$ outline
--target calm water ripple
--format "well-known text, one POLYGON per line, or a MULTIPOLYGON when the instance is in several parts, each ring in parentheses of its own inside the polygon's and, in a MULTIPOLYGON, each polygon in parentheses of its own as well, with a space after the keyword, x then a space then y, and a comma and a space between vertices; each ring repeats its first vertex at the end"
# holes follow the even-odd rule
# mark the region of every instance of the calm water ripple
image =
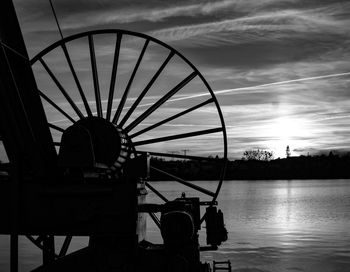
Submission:
MULTIPOLYGON (((274 181, 225 181, 219 197, 219 206, 223 210, 226 224, 229 234, 229 240, 222 245, 217 252, 202 252, 202 259, 210 262, 214 259, 219 260, 231 260, 234 272, 270 272, 293 271, 342 272, 350 272, 350 180, 278 180, 274 181)), ((41 260, 40 252, 23 238, 20 242, 21 267, 23 272, 35 267, 41 260)), ((193 196, 198 194, 192 190, 172 182, 162 182, 154 184, 170 199, 181 196, 181 192, 186 192, 186 196, 193 196)), ((0 271, 8 271, 8 237, 0 236, 0 271)), ((161 242, 157 229, 149 219, 149 229, 148 236, 151 241, 161 242)), ((208 189, 214 189, 215 183, 206 181, 194 182, 208 189)), ((78 237, 73 245, 77 248, 86 245, 86 239, 78 237)), ((150 202, 156 201, 157 197, 150 192, 148 198, 150 202)), ((204 230, 202 230, 200 240, 205 243, 204 230)))
POLYGON ((229 240, 216 252, 202 254, 203 258, 209 260, 213 258, 224 260, 230 258, 235 271, 315 271, 326 272, 330 271, 343 272, 350 272, 350 180, 295 180, 289 181, 281 180, 279 181, 227 181, 224 185, 219 201, 225 215, 227 227, 229 231, 229 240))

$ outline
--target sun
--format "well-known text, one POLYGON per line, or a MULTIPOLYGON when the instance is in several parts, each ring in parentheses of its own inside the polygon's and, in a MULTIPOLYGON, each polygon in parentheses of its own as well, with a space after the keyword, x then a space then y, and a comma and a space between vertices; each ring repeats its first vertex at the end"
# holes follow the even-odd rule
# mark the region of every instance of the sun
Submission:
POLYGON ((297 154, 293 154, 293 149, 301 148, 308 145, 307 138, 308 133, 307 124, 306 120, 300 118, 280 117, 273 120, 267 129, 268 136, 271 138, 270 143, 268 144, 274 153, 275 158, 282 158, 286 156, 286 147, 290 145, 292 156, 297 154))
POLYGON ((275 136, 281 141, 286 141, 290 140, 294 137, 299 135, 302 129, 302 127, 299 121, 301 120, 298 120, 289 118, 285 118, 281 117, 274 121, 272 131, 275 136))

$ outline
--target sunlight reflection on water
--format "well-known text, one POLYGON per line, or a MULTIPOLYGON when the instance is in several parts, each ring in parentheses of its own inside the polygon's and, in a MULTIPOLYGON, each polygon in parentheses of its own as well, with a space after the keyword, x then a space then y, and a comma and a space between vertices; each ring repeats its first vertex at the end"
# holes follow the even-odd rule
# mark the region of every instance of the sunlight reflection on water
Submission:
MULTIPOLYGON (((219 206, 224 212, 226 226, 229 232, 229 240, 222 245, 217 252, 205 252, 201 254, 203 260, 231 260, 233 271, 257 272, 262 271, 278 272, 283 271, 295 271, 346 272, 350 271, 350 180, 280 180, 276 181, 225 181, 219 197, 219 206)), ((22 271, 28 271, 28 268, 34 268, 36 263, 40 263, 41 258, 40 253, 26 239, 22 238, 20 244, 21 265, 22 271)), ((185 189, 172 182, 162 182, 155 184, 170 200, 180 196, 185 189)), ((0 235, 0 271, 8 271, 8 238, 0 235)), ((161 242, 158 230, 151 220, 148 220, 148 238, 155 242, 161 242)), ((215 189, 215 183, 206 181, 199 181, 195 183, 209 189, 215 189)), ((78 248, 85 245, 87 240, 83 238, 75 238, 74 246, 78 248)), ((156 201, 156 196, 150 192, 148 196, 148 202, 156 201)), ((201 243, 205 242, 205 229, 201 229, 201 243)), ((187 196, 196 195, 195 191, 186 189, 187 196)))
POLYGON ((249 272, 252 268, 267 271, 350 271, 350 180, 300 180, 282 181, 229 181, 225 182, 219 201, 225 215, 227 227, 229 231, 229 240, 216 252, 202 254, 204 259, 216 258, 221 259, 230 259, 235 269, 249 268, 249 272))
MULTIPOLYGON (((229 240, 222 245, 217 252, 202 252, 202 258, 206 261, 231 259, 234 271, 338 271, 349 271, 350 263, 350 180, 278 180, 276 181, 225 181, 219 197, 219 206, 223 210, 227 228, 229 232, 229 240)), ((162 192, 168 193, 169 199, 179 197, 179 192, 173 189, 173 184, 168 181, 158 185, 162 192)), ((149 236, 150 240, 155 239, 155 229, 150 221, 149 225, 152 231, 149 236)), ((213 186, 211 182, 202 181, 196 183, 207 188, 213 186)), ((152 194, 148 195, 149 199, 156 197, 152 194)), ((203 236, 201 241, 205 241, 203 236)))

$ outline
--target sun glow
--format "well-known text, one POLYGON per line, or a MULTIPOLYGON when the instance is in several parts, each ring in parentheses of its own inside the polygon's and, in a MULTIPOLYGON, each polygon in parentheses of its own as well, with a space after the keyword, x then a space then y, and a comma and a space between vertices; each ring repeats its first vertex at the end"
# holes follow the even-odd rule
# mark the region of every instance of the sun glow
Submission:
POLYGON ((304 147, 308 145, 308 133, 307 124, 306 120, 287 117, 281 117, 273 120, 271 124, 266 128, 268 136, 273 140, 268 144, 274 153, 274 157, 277 158, 279 157, 282 158, 286 156, 286 147, 290 145, 291 155, 299 155, 293 153, 293 149, 298 148, 304 147))

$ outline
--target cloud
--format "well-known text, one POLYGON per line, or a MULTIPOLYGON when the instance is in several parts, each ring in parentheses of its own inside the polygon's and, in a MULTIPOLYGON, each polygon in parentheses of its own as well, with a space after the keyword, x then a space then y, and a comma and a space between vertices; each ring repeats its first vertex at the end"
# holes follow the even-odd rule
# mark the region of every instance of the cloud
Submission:
MULTIPOLYGON (((64 29, 84 28, 91 26, 113 24, 117 23, 124 24, 141 21, 158 22, 175 17, 189 17, 206 16, 229 10, 232 12, 241 13, 251 12, 253 10, 258 10, 266 6, 270 6, 274 4, 292 3, 298 1, 290 0, 262 0, 258 2, 251 0, 241 1, 243 0, 203 1, 173 1, 169 2, 165 1, 114 1, 107 0, 95 1, 88 0, 82 1, 71 1, 64 0, 53 2, 58 15, 63 20, 62 25, 64 29)), ((43 20, 49 16, 50 8, 48 2, 43 2, 24 0, 15 1, 17 9, 20 14, 24 14, 24 19, 28 21, 32 19, 39 20, 43 20)))
MULTIPOLYGON (((233 93, 237 95, 241 94, 248 95, 263 93, 263 95, 267 95, 268 92, 280 92, 281 89, 272 88, 267 90, 267 88, 277 86, 283 86, 285 84, 295 83, 309 81, 324 79, 332 78, 336 78, 346 76, 350 76, 350 72, 344 72, 346 73, 341 73, 324 75, 294 79, 282 81, 268 83, 252 86, 221 90, 215 90, 214 93, 217 96, 224 95, 228 95, 233 93)), ((201 93, 196 93, 170 99, 166 102, 172 102, 185 100, 198 98, 203 97, 210 97, 210 92, 205 92, 201 93)), ((148 106, 152 104, 141 104, 141 106, 148 106)))
MULTIPOLYGON (((296 35, 299 33, 319 33, 323 31, 334 33, 347 34, 347 25, 350 19, 334 17, 344 12, 344 6, 336 5, 331 5, 326 8, 300 9, 288 9, 273 11, 266 11, 253 14, 252 13, 236 18, 232 18, 224 20, 193 25, 179 26, 152 32, 156 36, 167 41, 188 39, 195 36, 206 35, 214 33, 229 33, 231 37, 228 41, 231 43, 246 43, 258 39, 266 40, 273 39, 281 39, 285 33, 291 35, 296 35), (330 8, 333 8, 332 12, 328 12, 330 8)), ((212 40, 212 45, 217 45, 226 41, 222 39, 212 40)), ((207 36, 209 40, 217 37, 215 36, 207 36)), ((345 9, 349 9, 350 5, 346 5, 345 9)))
MULTIPOLYGON (((259 147, 273 150, 284 157, 285 147, 288 143, 297 155, 310 150, 344 148, 349 147, 349 95, 350 47, 349 17, 350 5, 349 1, 251 0, 213 1, 70 1, 53 1, 65 35, 96 28, 123 28, 148 33, 172 45, 194 63, 217 93, 226 121, 229 140, 230 156, 239 158, 244 150, 259 147)), ((53 18, 47 1, 17 0, 15 3, 31 56, 59 38, 53 18)), ((187 89, 186 96, 174 96, 172 103, 165 104, 163 109, 144 124, 164 118, 164 114, 172 114, 207 98, 207 93, 202 94, 203 89, 194 84, 187 89)), ((212 110, 206 108, 198 116, 166 125, 160 129, 164 135, 185 132, 215 121, 212 110)), ((165 72, 166 76, 150 95, 150 99, 142 102, 145 109, 159 97, 160 90, 164 91, 186 74, 180 65, 174 65, 174 70, 165 72)), ((191 139, 187 142, 199 153, 212 152, 222 146, 218 136, 213 133, 209 147, 208 141, 191 139)), ((98 55, 101 59, 101 82, 108 85, 110 76, 107 64, 113 54, 113 46, 105 45, 98 55)), ((78 45, 72 53, 81 65, 80 70, 90 76, 89 60, 78 45)), ((134 47, 122 52, 125 58, 120 70, 125 76, 126 82, 131 65, 128 57, 137 56, 138 51, 134 47)), ((145 58, 149 68, 147 77, 162 59, 160 51, 156 50, 145 58)), ((64 67, 57 64, 57 72, 65 79, 64 67)), ((175 149, 187 143, 171 142, 175 149)), ((52 119, 59 120, 59 115, 51 114, 52 119)), ((130 93, 130 97, 135 99, 136 93, 130 93)), ((135 89, 143 85, 136 82, 135 89)), ((162 144, 158 149, 169 148, 162 144)), ((59 64, 60 56, 54 61, 59 64)))

